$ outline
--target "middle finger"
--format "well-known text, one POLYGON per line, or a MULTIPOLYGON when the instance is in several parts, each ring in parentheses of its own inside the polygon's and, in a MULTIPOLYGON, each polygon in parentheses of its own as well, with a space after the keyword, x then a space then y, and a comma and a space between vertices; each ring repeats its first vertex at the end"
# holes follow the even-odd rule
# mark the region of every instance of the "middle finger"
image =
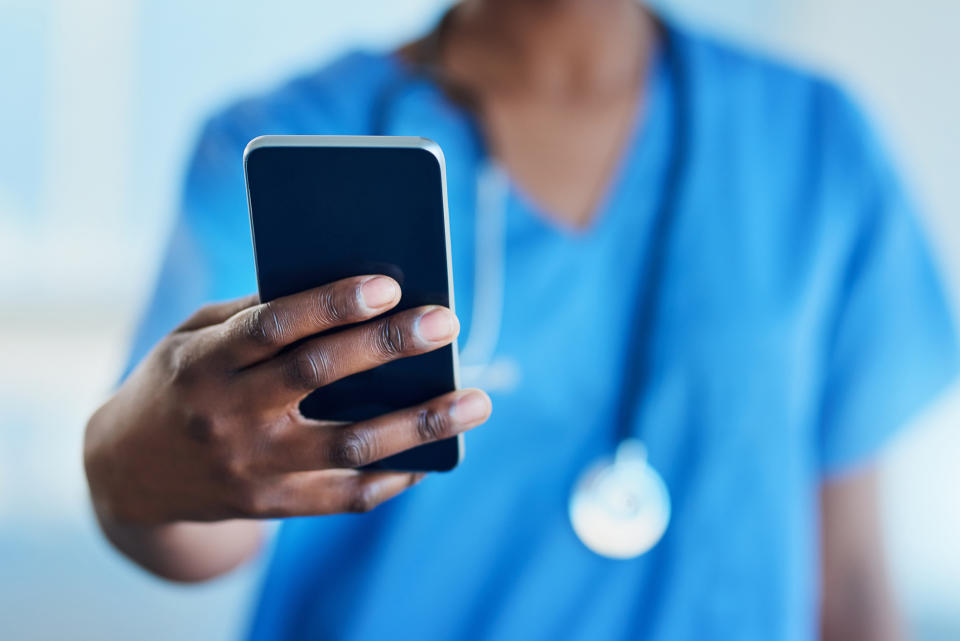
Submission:
POLYGON ((450 343, 459 331, 459 322, 449 309, 438 306, 428 306, 405 311, 339 332, 310 340, 290 350, 241 372, 241 386, 260 403, 272 407, 283 407, 299 402, 316 389, 352 374, 371 369, 387 362, 432 351, 450 343))

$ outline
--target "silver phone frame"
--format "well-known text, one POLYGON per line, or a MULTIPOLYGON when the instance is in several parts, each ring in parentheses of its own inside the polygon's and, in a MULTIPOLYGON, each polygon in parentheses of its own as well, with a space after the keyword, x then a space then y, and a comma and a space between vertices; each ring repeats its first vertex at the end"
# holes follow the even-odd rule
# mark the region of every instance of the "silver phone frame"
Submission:
MULTIPOLYGON (((244 181, 246 190, 251 241, 256 265, 256 248, 249 183, 247 172, 247 163, 249 155, 257 149, 280 147, 369 148, 386 148, 419 149, 430 153, 437 160, 440 170, 444 233, 448 287, 449 308, 455 313, 452 258, 445 159, 442 149, 435 141, 423 137, 405 136, 345 135, 262 135, 254 138, 246 145, 243 154, 244 181)), ((454 338, 451 346, 454 386, 455 390, 461 390, 458 338, 454 338)), ((464 433, 456 435, 457 447, 457 461, 451 471, 463 462, 465 455, 465 444, 464 433)), ((258 283, 259 290, 259 270, 256 270, 258 283)))

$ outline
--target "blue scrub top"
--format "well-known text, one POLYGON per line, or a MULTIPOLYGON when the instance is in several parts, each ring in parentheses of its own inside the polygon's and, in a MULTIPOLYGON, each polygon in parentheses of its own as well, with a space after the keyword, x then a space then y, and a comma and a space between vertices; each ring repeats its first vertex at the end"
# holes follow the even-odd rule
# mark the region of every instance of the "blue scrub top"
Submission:
MULTIPOLYGON (((467 436, 467 459, 453 474, 437 475, 368 514, 293 519, 282 524, 248 634, 251 640, 488 639, 812 639, 818 627, 818 489, 824 478, 871 458, 886 439, 951 380, 958 367, 957 344, 945 298, 917 217, 883 151, 852 102, 829 82, 672 26, 668 27, 689 88, 687 122, 676 123, 676 88, 661 55, 649 74, 635 128, 592 226, 580 232, 561 227, 514 185, 507 205, 504 319, 495 358, 512 372, 490 388, 494 409, 490 422, 467 436), (650 222, 661 200, 677 124, 690 136, 683 183, 677 199, 650 351, 650 381, 633 426, 672 493, 673 519, 662 541, 646 555, 626 562, 600 558, 578 542, 567 520, 567 499, 580 471, 613 447, 634 295, 639 289, 650 222)), ((354 53, 264 95, 241 102, 209 120, 190 165, 183 202, 154 298, 135 342, 133 364, 167 331, 200 304, 256 291, 240 153, 249 139, 260 134, 370 134, 378 99, 405 73, 401 62, 386 53, 354 53)), ((387 101, 387 134, 426 136, 440 143, 447 159, 456 299, 467 341, 472 308, 476 174, 482 158, 467 115, 428 80, 411 80, 387 101)))

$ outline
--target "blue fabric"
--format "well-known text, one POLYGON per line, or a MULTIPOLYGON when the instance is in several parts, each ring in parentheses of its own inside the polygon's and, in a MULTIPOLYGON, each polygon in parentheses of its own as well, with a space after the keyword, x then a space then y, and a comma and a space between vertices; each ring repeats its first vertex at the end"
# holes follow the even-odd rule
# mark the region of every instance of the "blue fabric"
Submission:
MULTIPOLYGON (((649 76, 642 113, 596 220, 586 232, 557 227, 515 188, 508 206, 504 320, 496 358, 516 365, 514 384, 491 390, 495 410, 489 424, 468 435, 466 461, 453 473, 437 476, 369 514, 289 520, 281 528, 250 629, 251 640, 419 638, 424 639, 810 639, 817 635, 817 489, 824 478, 870 458, 958 370, 957 344, 945 299, 918 221, 887 159, 856 107, 829 82, 671 27, 689 86, 689 149, 652 340, 651 384, 634 426, 671 491, 674 518, 663 540, 647 555, 627 562, 599 558, 578 542, 567 521, 567 500, 578 473, 612 447, 633 295, 638 291, 649 224, 660 199, 674 134, 676 89, 661 57, 649 76)), ((263 96, 237 104, 208 122, 189 170, 183 205, 156 292, 134 347, 133 364, 160 336, 202 302, 243 295, 256 290, 240 158, 245 142, 259 134, 370 133, 375 100, 402 75, 402 67, 389 55, 356 53, 263 96)), ((410 81, 389 102, 388 133, 426 136, 440 142, 447 159, 457 306, 467 340, 472 306, 475 175, 481 157, 468 118, 427 81, 410 81)))

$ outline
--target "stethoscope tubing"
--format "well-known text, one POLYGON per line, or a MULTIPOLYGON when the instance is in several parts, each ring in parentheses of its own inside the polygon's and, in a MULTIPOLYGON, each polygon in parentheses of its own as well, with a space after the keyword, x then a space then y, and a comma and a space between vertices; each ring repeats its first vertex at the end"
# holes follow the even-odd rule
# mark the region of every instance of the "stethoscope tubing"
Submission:
MULTIPOLYGON (((690 146, 689 135, 692 102, 683 60, 674 43, 676 36, 667 25, 660 28, 663 44, 662 54, 673 96, 672 132, 673 138, 664 185, 647 239, 641 287, 631 314, 631 329, 628 336, 626 366, 622 381, 614 445, 634 436, 642 400, 649 388, 655 328, 671 238, 684 183, 690 146)), ((506 217, 511 190, 508 175, 486 152, 487 147, 478 124, 473 121, 473 133, 477 146, 484 155, 477 173, 474 285, 474 298, 468 335, 461 351, 461 364, 475 372, 467 379, 482 380, 480 373, 493 362, 502 326, 506 260, 506 217)), ((379 93, 372 108, 371 131, 376 135, 388 135, 392 126, 391 118, 403 95, 417 84, 441 82, 436 71, 425 65, 408 67, 379 93)))

